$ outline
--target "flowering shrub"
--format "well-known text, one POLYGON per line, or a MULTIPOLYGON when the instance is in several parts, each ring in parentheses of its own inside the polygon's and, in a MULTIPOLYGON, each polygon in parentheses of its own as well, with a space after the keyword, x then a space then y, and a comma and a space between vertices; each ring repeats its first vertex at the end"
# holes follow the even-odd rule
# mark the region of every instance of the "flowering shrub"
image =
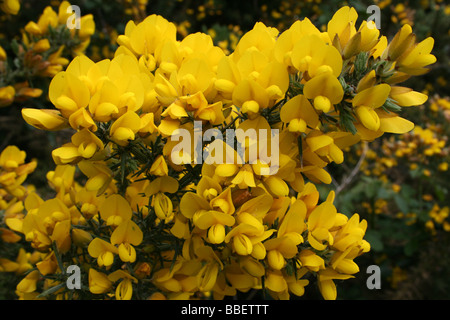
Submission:
POLYGON ((409 114, 420 122, 413 130, 401 136, 387 135, 373 142, 354 146, 347 155, 346 163, 352 170, 351 174, 346 170, 334 171, 334 184, 319 191, 324 192, 328 189, 336 188, 336 205, 345 215, 356 210, 363 218, 368 220, 368 229, 364 238, 371 244, 371 257, 359 263, 360 267, 375 262, 384 270, 383 281, 389 294, 382 295, 397 298, 421 298, 431 295, 442 296, 446 294, 446 286, 438 287, 439 279, 428 281, 420 270, 437 268, 446 259, 445 250, 438 247, 446 245, 449 233, 449 208, 447 199, 448 189, 448 175, 449 149, 448 138, 450 133, 448 128, 449 108, 448 97, 433 96, 425 104, 409 114), (436 255, 440 257, 439 263, 434 259, 436 255))
MULTIPOLYGON (((379 138, 386 133, 401 134, 411 131, 415 125, 400 115, 402 108, 423 105, 428 96, 399 84, 410 78, 424 74, 436 60, 432 53, 433 37, 418 42, 409 25, 404 25, 390 42, 381 34, 373 22, 356 23, 358 16, 354 8, 342 7, 334 15, 322 32, 307 18, 295 22, 283 32, 259 22, 242 36, 231 54, 214 44, 210 35, 194 32, 177 41, 177 26, 158 15, 151 15, 139 22, 130 21, 117 39, 118 47, 112 58, 96 62, 83 55, 77 55, 63 71, 55 73, 49 86, 50 109, 23 108, 22 117, 33 127, 49 131, 71 130, 71 139, 51 152, 56 168, 45 176, 55 195, 47 198, 21 185, 36 163, 24 164, 24 153, 15 147, 5 149, 0 158, 3 220, 2 239, 6 243, 24 241, 33 251, 21 251, 15 262, 5 258, 0 261, 0 269, 24 276, 15 289, 20 298, 44 298, 164 299, 223 298, 256 289, 278 300, 303 295, 312 282, 316 282, 324 299, 337 299, 336 281, 352 278, 359 270, 356 258, 370 251, 370 243, 364 239, 368 223, 357 214, 345 215, 334 206, 335 191, 331 190, 322 201, 316 186, 333 182, 327 166, 343 164, 346 148, 379 138), (67 267, 75 264, 81 268, 81 290, 70 290, 66 287, 67 267), (183 131, 191 137, 202 136, 201 145, 179 139, 183 131), (229 130, 250 133, 243 138, 228 135, 229 130), (213 131, 217 138, 205 139, 213 131)), ((27 32, 38 30, 32 23, 27 32)))
MULTIPOLYGON (((71 3, 63 0, 56 13, 51 6, 46 7, 37 22, 31 21, 26 25, 21 33, 21 42, 14 39, 10 45, 11 57, 7 54, 4 48, 0 46, 0 72, 2 76, 0 82, 0 107, 10 106, 14 101, 22 102, 27 99, 40 97, 48 85, 46 79, 51 78, 65 67, 69 62, 68 58, 82 54, 89 44, 91 35, 95 32, 95 26, 92 15, 87 15, 80 18, 80 29, 68 29, 65 23, 71 15, 67 10, 71 3), (41 87, 30 85, 37 82, 41 87)), ((20 7, 19 1, 7 1, 2 3, 1 7, 6 13, 17 14, 20 7)))

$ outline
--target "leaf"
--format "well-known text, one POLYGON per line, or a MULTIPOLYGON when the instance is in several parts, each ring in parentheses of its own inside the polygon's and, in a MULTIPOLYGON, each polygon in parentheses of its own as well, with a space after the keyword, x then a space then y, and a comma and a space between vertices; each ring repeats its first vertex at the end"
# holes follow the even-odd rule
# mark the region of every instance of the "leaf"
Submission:
POLYGON ((402 213, 407 213, 409 212, 409 208, 408 201, 400 195, 398 194, 397 193, 394 197, 395 202, 398 207, 402 213))
POLYGON ((397 105, 393 99, 389 98, 387 98, 387 99, 383 106, 387 111, 391 111, 397 113, 401 111, 402 109, 401 107, 397 105))
POLYGON ((369 242, 371 246, 371 250, 375 251, 380 252, 384 250, 384 245, 382 241, 381 235, 378 231, 369 229, 369 230, 366 231, 364 239, 369 242))
POLYGON ((419 246, 419 242, 416 237, 407 242, 406 245, 404 247, 404 251, 405 255, 409 256, 413 256, 416 252, 417 251, 419 246))

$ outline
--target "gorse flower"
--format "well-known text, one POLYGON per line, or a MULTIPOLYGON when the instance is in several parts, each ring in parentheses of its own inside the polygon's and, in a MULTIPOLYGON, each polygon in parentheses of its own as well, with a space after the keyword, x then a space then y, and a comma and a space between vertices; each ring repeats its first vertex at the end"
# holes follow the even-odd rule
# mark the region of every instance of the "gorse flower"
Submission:
MULTIPOLYGON (((49 88, 49 99, 56 109, 22 109, 23 119, 34 128, 55 131, 64 128, 73 133, 69 142, 53 150, 52 156, 57 168, 46 176, 55 196, 44 201, 34 193, 20 195, 25 202, 25 214, 12 216, 8 225, 45 256, 46 278, 32 271, 17 288, 21 293, 40 292, 40 279, 52 288, 49 273, 59 277, 61 270, 49 268, 52 253, 63 266, 77 260, 88 275, 89 294, 97 297, 123 299, 142 298, 188 299, 209 296, 220 299, 253 289, 264 290, 275 299, 289 299, 291 295, 302 296, 316 275, 320 291, 325 299, 335 299, 337 295, 335 280, 349 279, 359 271, 355 258, 370 250, 370 245, 364 238, 368 223, 355 214, 351 218, 337 211, 334 190, 321 202, 315 184, 333 182, 326 166, 344 162, 346 148, 381 136, 384 132, 403 133, 413 130, 413 123, 396 115, 400 108, 423 104, 427 97, 397 84, 407 76, 418 75, 432 62, 430 40, 417 44, 409 29, 404 29, 389 43, 382 42, 379 31, 364 22, 357 28, 354 8, 344 7, 336 13, 322 32, 307 19, 296 22, 283 32, 259 22, 239 40, 231 54, 214 45, 210 35, 195 32, 177 41, 175 25, 158 15, 152 15, 139 22, 130 21, 117 40, 119 45, 112 58, 96 62, 83 55, 76 56, 66 67, 53 76, 49 88), (188 150, 177 148, 182 129, 192 135, 188 150), (243 139, 236 134, 231 139, 226 130, 245 132, 243 139), (184 161, 174 161, 174 153, 184 161)), ((0 159, 1 182, 13 192, 32 168, 24 164, 24 156, 19 150, 7 149, 0 159)), ((65 18, 62 6, 58 14, 47 9, 38 22, 27 25, 27 33, 39 35, 65 18)), ((90 17, 85 17, 79 37, 86 40, 92 29, 90 17)), ((35 50, 45 50, 46 42, 35 44, 35 50)), ((0 98, 10 99, 6 91, 0 98)))
MULTIPOLYGON (((80 18, 80 28, 69 29, 66 24, 71 14, 67 12, 71 4, 67 1, 62 1, 56 11, 50 6, 46 7, 37 21, 31 21, 21 27, 21 33, 15 38, 22 38, 6 51, 0 46, 0 74, 2 74, 2 80, 0 84, 0 107, 9 106, 15 102, 20 103, 29 99, 41 97, 48 84, 48 79, 53 77, 69 64, 71 58, 79 55, 83 55, 95 31, 95 25, 92 14, 85 15, 80 18)), ((20 9, 20 2, 16 0, 6 0, 0 2, 0 7, 5 13, 16 15, 20 9)), ((39 124, 47 129, 49 118, 43 122, 39 124)), ((33 114, 32 118, 36 119, 33 114)))

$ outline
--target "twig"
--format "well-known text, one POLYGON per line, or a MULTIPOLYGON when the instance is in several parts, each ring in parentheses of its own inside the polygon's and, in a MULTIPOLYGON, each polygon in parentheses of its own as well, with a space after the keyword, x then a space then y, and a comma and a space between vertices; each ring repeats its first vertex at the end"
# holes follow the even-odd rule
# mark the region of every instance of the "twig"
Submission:
POLYGON ((369 143, 365 142, 363 144, 363 148, 362 153, 356 165, 351 172, 341 183, 341 184, 337 185, 335 192, 336 196, 348 186, 353 180, 360 170, 362 164, 366 157, 368 148, 368 144, 369 143))

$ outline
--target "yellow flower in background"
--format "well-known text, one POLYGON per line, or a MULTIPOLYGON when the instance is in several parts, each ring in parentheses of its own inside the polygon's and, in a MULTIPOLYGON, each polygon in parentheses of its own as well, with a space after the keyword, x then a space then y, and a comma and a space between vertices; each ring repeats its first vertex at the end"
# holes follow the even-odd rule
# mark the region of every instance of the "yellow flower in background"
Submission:
POLYGON ((8 146, 1 152, 0 157, 0 166, 8 170, 15 169, 19 168, 19 166, 25 163, 26 154, 25 151, 21 150, 15 146, 8 146))
POLYGON ((3 272, 14 272, 17 274, 22 274, 32 268, 32 266, 29 261, 30 254, 26 252, 24 248, 21 248, 17 257, 16 261, 11 261, 7 259, 1 258, 0 261, 0 271, 3 272))
POLYGON ((4 87, 1 87, 0 90, 0 107, 2 107, 9 106, 14 100, 14 99, 16 92, 13 86, 8 86, 4 87))
POLYGON ((6 13, 8 14, 17 15, 20 9, 20 1, 18 0, 2 0, 2 1, 0 4, 0 9, 6 13))

